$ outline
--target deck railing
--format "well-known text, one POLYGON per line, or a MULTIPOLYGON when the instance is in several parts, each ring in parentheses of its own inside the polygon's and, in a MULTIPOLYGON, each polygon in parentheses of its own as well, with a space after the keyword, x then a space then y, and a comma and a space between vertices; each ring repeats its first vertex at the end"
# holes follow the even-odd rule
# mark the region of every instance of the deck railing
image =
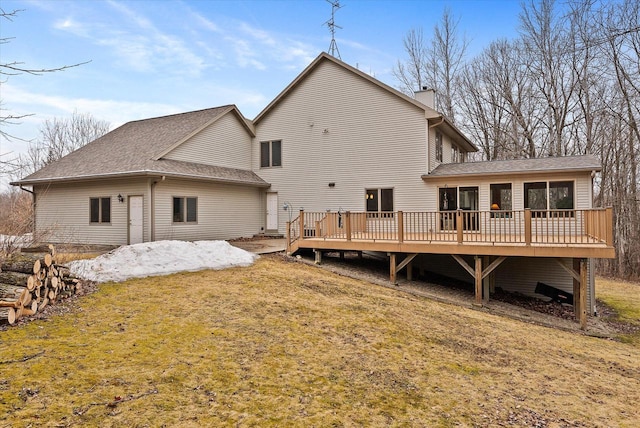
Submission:
POLYGON ((548 244, 565 245, 604 244, 613 247, 613 217, 611 208, 605 209, 559 210, 469 211, 465 210, 432 212, 384 212, 380 213, 358 212, 300 212, 300 216, 288 224, 288 242, 291 248, 300 239, 327 239, 411 242, 501 244, 548 244))

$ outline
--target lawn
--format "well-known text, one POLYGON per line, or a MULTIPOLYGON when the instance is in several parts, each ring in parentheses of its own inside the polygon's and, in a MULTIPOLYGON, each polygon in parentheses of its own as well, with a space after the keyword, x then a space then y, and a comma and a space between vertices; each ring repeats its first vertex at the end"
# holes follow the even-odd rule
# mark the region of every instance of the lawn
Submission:
POLYGON ((640 347, 634 341, 618 342, 528 324, 461 307, 444 304, 345 277, 276 256, 263 257, 252 267, 190 273, 100 285, 97 292, 77 300, 74 311, 0 332, 0 426, 133 426, 299 426, 447 426, 632 427, 640 420, 640 347))

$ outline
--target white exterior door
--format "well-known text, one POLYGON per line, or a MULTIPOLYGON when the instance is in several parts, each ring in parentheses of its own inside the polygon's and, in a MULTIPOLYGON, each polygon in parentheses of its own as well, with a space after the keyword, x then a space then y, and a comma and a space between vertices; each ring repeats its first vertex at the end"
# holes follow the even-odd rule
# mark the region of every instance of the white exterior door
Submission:
POLYGON ((266 230, 278 230, 278 194, 270 192, 271 193, 267 193, 266 220, 266 230))
POLYGON ((143 196, 128 196, 129 206, 129 244, 135 244, 143 242, 143 196))

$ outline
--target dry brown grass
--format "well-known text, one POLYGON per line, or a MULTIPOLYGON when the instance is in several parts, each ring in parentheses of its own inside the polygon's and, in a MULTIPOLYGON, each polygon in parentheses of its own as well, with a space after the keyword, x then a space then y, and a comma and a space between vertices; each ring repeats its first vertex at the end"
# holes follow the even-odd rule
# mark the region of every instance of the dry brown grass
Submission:
POLYGON ((637 346, 546 328, 420 298, 274 257, 262 257, 253 267, 183 274, 101 285, 95 294, 81 298, 78 312, 0 332, 0 426, 446 426, 633 426, 640 418, 640 368, 637 346))
POLYGON ((598 278, 596 282, 596 294, 600 300, 615 310, 619 321, 635 326, 636 333, 623 336, 623 339, 634 343, 640 347, 640 284, 630 282, 613 280, 604 278, 598 278))

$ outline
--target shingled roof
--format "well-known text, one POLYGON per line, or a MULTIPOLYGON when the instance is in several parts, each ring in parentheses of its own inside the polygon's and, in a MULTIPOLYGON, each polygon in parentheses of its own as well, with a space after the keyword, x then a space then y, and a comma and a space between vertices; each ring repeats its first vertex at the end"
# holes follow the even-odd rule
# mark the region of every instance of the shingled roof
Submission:
POLYGON ((235 106, 228 105, 219 107, 166 116, 129 122, 36 172, 12 184, 27 185, 57 181, 74 181, 87 179, 158 175, 174 176, 242 184, 265 187, 270 185, 251 171, 157 158, 169 149, 179 144, 228 113, 236 114, 249 133, 253 135, 252 125, 242 116, 235 106))
POLYGON ((506 175, 527 174, 539 172, 561 172, 570 171, 574 172, 583 171, 601 171, 601 163, 595 156, 589 155, 583 155, 581 156, 552 157, 525 159, 461 163, 441 164, 430 173, 422 176, 423 179, 447 177, 462 177, 496 175, 506 175))

